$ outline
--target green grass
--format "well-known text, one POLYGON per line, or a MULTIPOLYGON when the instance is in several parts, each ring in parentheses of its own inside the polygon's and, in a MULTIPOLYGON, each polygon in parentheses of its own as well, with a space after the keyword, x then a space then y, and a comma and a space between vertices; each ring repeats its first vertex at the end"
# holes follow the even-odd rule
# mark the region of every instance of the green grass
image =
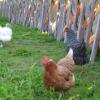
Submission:
MULTIPOLYGON (((4 48, 0 48, 0 100, 54 100, 58 97, 58 93, 53 91, 47 91, 44 86, 43 81, 43 72, 44 70, 41 64, 41 60, 44 55, 47 55, 57 61, 57 60, 65 56, 65 51, 63 42, 57 42, 53 36, 49 36, 45 34, 40 33, 40 31, 36 29, 32 29, 26 28, 20 25, 16 25, 14 24, 12 25, 13 33, 13 38, 11 42, 5 43, 4 48)), ((65 93, 65 94, 62 98, 62 100, 99 100, 100 98, 100 57, 98 56, 96 61, 93 65, 89 64, 83 66, 84 68, 82 72, 82 66, 75 66, 75 70, 76 82, 75 86, 65 93)), ((0 25, 5 25, 8 20, 5 18, 0 18, 0 25)))

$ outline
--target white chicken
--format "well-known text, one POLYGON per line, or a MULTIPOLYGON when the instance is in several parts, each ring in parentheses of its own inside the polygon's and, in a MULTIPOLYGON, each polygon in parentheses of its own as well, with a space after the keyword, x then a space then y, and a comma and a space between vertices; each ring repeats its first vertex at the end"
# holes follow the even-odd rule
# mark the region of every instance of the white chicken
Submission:
POLYGON ((12 37, 12 29, 10 28, 10 24, 6 24, 6 26, 5 27, 1 27, 0 25, 0 39, 1 43, 0 41, 0 47, 3 47, 3 43, 6 42, 11 41, 12 37))

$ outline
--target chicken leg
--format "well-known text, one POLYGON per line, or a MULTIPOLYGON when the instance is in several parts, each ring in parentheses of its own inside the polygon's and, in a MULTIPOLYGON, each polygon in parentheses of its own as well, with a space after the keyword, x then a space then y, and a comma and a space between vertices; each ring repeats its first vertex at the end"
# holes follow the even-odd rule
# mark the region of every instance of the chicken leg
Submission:
POLYGON ((58 100, 61 100, 61 98, 63 95, 62 91, 60 94, 59 92, 59 96, 58 100))

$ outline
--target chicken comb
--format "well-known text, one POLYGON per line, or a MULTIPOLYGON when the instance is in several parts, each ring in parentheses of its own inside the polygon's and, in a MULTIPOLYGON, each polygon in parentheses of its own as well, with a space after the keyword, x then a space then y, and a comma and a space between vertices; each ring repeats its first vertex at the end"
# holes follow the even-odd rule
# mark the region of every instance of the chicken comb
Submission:
POLYGON ((48 56, 44 56, 42 59, 42 63, 44 64, 48 62, 49 60, 48 56))

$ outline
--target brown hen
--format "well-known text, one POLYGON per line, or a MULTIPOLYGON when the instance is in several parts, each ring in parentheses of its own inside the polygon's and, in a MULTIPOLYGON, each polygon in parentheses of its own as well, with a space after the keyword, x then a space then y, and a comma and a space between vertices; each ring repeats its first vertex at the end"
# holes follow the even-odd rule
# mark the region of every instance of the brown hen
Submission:
MULTIPOLYGON (((44 83, 47 89, 53 89, 61 92, 61 93, 69 89, 75 84, 74 71, 74 65, 73 54, 73 50, 71 49, 69 49, 69 51, 67 55, 68 56, 66 56, 58 61, 57 63, 53 60, 48 58, 47 56, 44 57, 42 62, 45 69, 44 78, 44 83)), ((59 99, 61 97, 60 95, 59 99)))

